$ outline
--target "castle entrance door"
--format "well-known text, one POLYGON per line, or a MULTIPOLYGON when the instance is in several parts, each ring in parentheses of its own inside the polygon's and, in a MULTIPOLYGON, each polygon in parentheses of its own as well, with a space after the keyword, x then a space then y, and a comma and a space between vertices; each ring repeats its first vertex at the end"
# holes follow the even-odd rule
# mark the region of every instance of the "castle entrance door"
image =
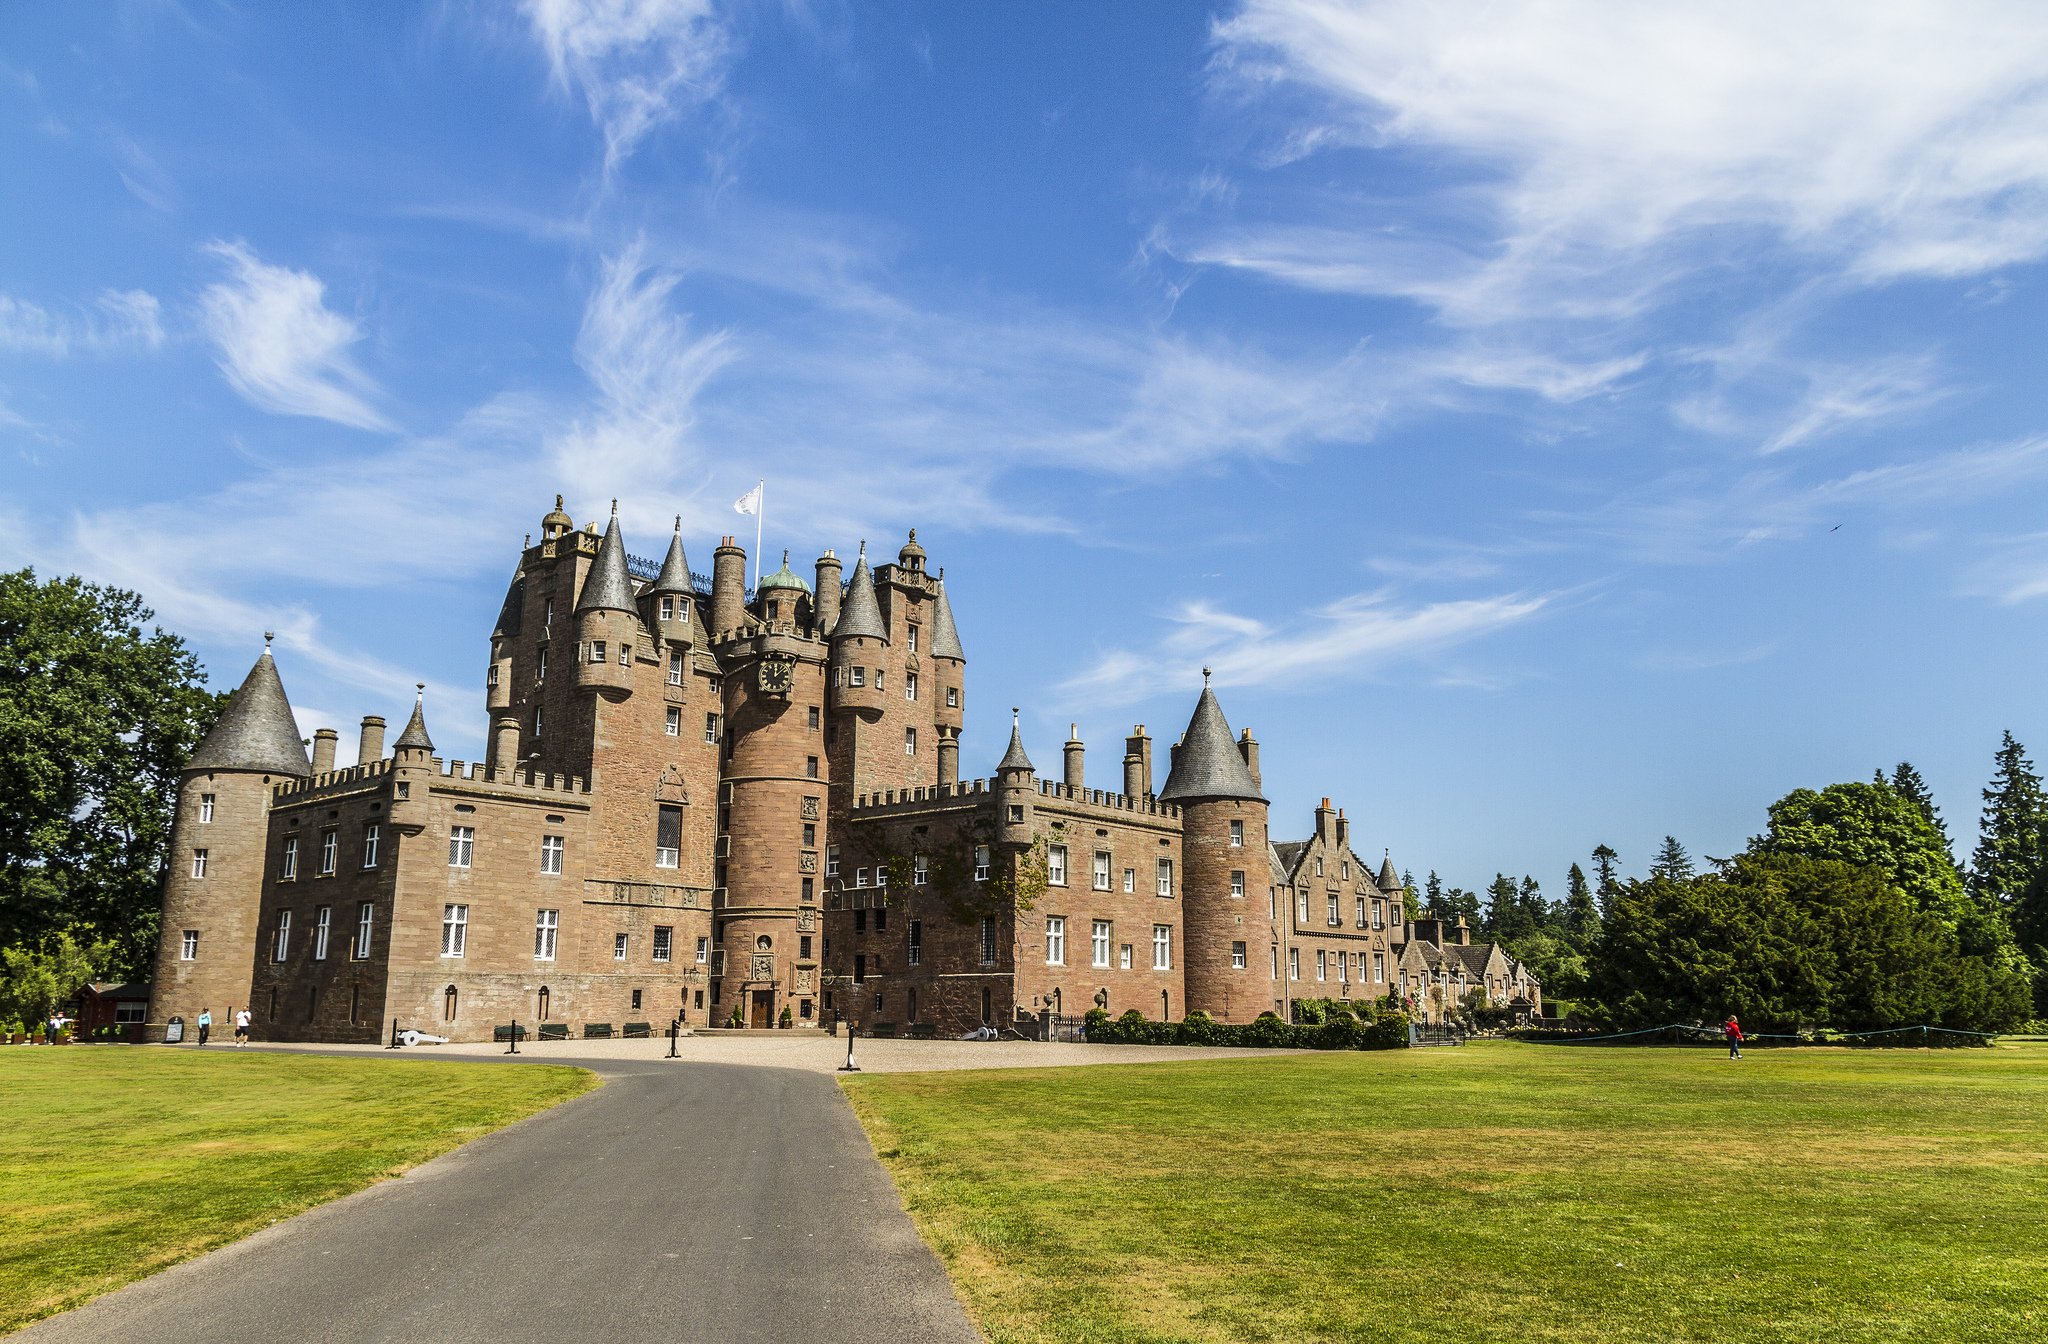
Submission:
POLYGON ((756 990, 752 992, 750 1027, 767 1029, 774 1027, 773 1014, 774 991, 770 990, 756 990))

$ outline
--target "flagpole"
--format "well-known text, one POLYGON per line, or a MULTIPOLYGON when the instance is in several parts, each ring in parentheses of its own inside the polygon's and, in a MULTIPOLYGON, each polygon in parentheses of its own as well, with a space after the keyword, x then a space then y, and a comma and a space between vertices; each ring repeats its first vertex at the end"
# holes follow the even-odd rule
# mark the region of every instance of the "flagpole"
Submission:
POLYGON ((758 592, 762 533, 765 509, 765 477, 757 481, 758 496, 756 512, 757 522, 757 542, 755 554, 756 562, 756 588, 758 592))

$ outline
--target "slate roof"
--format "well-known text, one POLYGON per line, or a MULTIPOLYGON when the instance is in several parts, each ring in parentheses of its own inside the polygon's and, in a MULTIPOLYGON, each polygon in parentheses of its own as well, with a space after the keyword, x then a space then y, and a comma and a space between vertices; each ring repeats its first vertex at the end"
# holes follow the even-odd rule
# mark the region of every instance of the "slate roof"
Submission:
POLYGON ((933 656, 966 661, 945 589, 941 579, 936 584, 936 595, 933 613, 931 618, 930 651, 933 656))
POLYGON ((1236 741, 1212 691, 1205 685, 1174 759, 1173 769, 1158 796, 1162 800, 1190 798, 1234 798, 1265 802, 1237 748, 1236 741))
POLYGON ((310 762, 267 644, 239 689, 234 692, 223 713, 188 762, 187 769, 224 769, 261 771, 301 778, 311 776, 310 762))
POLYGON ((864 637, 887 642, 887 633, 880 614, 870 569, 865 560, 864 546, 850 579, 831 638, 864 637))
POLYGON ((1391 863, 1390 853, 1384 861, 1376 884, 1383 890, 1399 889, 1402 884, 1391 863))
POLYGON ((394 750, 402 748, 415 748, 433 751, 433 745, 424 723, 422 696, 416 702, 412 715, 402 734, 393 745, 394 750))
POLYGON ((1274 842, 1275 853, 1290 881, 1309 843, 1305 840, 1297 842, 1274 842))
POLYGON ((656 594, 676 594, 695 595, 680 533, 680 519, 678 515, 670 546, 661 569, 649 592, 656 594))
POLYGON ((615 508, 594 563, 586 577, 575 610, 578 615, 591 611, 608 610, 638 614, 633 589, 627 570, 624 545, 615 508))
POLYGON ((1013 718, 1013 732, 1007 752, 998 767, 998 772, 1014 769, 1021 769, 1035 772, 1035 768, 1030 761, 1022 743, 1019 728, 1013 718))

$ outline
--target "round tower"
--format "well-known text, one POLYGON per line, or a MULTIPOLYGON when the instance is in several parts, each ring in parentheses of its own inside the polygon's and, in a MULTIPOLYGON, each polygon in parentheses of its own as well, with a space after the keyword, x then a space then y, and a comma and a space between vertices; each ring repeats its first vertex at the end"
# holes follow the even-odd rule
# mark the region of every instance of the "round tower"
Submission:
POLYGON ((814 599, 814 625, 819 634, 829 636, 839 616, 842 590, 842 567, 833 550, 827 549, 815 562, 816 584, 814 599))
POLYGON ((1032 843, 1036 793, 1035 769, 1024 748, 1018 723, 1018 709, 1013 707, 1013 731, 1008 750, 997 768, 996 792, 998 809, 996 837, 1005 846, 1027 847, 1032 843))
POLYGON ((614 502, 612 516, 594 563, 587 573, 576 605, 578 662, 575 683, 578 690, 602 693, 615 700, 632 694, 634 657, 652 650, 634 648, 637 641, 644 639, 625 559, 625 551, 614 502))
POLYGON ((857 712, 872 722, 884 710, 881 695, 875 685, 877 672, 886 666, 886 652, 890 643, 881 615, 863 544, 831 635, 831 705, 836 712, 857 712))
POLYGON ((722 638, 742 624, 745 616, 745 590, 746 554, 732 536, 725 536, 714 552, 711 622, 713 638, 722 638))
POLYGON ((948 785, 958 783, 958 747, 964 720, 965 687, 964 682, 965 656, 945 588, 942 568, 934 585, 934 595, 929 625, 930 678, 934 725, 938 733, 939 783, 948 785))
POLYGON ((1205 685, 1189 725, 1174 754, 1172 771, 1158 797, 1179 806, 1182 815, 1181 954, 1188 1011, 1203 1010, 1219 1021, 1249 1021, 1270 1003, 1267 984, 1253 974, 1262 937, 1254 937, 1247 893, 1264 884, 1268 804, 1250 772, 1208 682, 1208 669, 1204 669, 1205 685))
POLYGON ((780 569, 761 578, 757 588, 755 604, 758 618, 772 628, 794 631, 799 621, 808 614, 811 592, 809 584, 789 568, 788 550, 784 550, 780 569))
POLYGON ((265 636, 266 648, 181 773, 172 829, 147 1040, 161 1041, 170 1018, 182 1018, 187 1042, 195 1041, 198 1012, 209 1008, 223 1025, 231 1008, 248 1006, 267 849, 270 801, 275 784, 310 777, 311 768, 265 636))

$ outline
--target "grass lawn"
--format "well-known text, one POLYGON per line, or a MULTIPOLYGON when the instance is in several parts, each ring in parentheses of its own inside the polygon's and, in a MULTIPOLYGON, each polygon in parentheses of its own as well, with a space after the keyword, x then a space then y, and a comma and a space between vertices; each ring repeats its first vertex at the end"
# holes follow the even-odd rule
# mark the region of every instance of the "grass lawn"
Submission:
POLYGON ((595 1076, 577 1069, 114 1046, 22 1047, 0 1051, 0 1332, 61 1311, 328 1200, 351 1193, 597 1085, 595 1076))
POLYGON ((1139 1341, 2023 1341, 2048 1339, 2048 1045, 1941 1051, 1753 1050, 1738 1064, 1714 1050, 1599 1049, 1489 1042, 1460 1048, 1077 1069, 865 1075, 846 1087, 915 1218, 990 1341, 1139 1341))

